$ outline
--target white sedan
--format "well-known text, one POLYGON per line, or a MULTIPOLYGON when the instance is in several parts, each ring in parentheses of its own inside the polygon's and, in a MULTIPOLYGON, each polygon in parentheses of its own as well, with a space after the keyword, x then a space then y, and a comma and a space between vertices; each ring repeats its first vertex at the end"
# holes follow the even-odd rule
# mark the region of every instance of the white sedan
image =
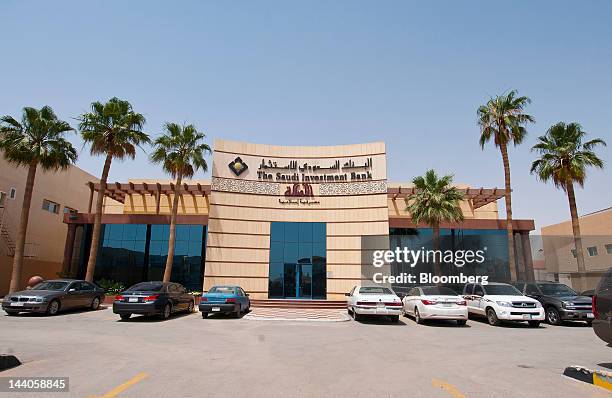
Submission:
POLYGON ((466 300, 451 289, 445 287, 435 286, 423 286, 410 289, 408 293, 403 299, 403 307, 406 315, 412 315, 418 324, 422 324, 424 320, 431 319, 435 319, 456 320, 458 325, 465 325, 468 318, 468 310, 466 300))
POLYGON ((390 288, 381 286, 354 286, 350 293, 346 293, 348 310, 353 316, 355 320, 360 320, 362 315, 372 315, 389 317, 394 322, 398 322, 402 311, 402 304, 398 296, 390 288))

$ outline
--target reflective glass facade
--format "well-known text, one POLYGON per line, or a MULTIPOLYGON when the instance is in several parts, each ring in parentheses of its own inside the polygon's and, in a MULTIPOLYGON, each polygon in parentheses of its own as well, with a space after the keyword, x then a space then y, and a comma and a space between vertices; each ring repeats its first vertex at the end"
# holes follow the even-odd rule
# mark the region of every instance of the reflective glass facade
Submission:
MULTIPOLYGON (((488 275, 490 281, 503 282, 510 282, 510 272, 508 264, 508 243, 506 230, 470 229, 440 229, 440 251, 450 250, 454 251, 463 250, 485 250, 485 260, 480 264, 474 263, 458 267, 451 263, 441 263, 441 275, 458 275, 462 273, 466 275, 488 275)), ((433 230, 429 228, 390 228, 389 237, 390 249, 394 250, 398 247, 402 248, 406 247, 410 250, 433 250, 433 230)), ((421 263, 413 267, 403 263, 393 263, 391 267, 391 274, 397 275, 403 272, 417 274, 422 272, 429 273, 434 273, 434 263, 421 263)), ((399 285, 394 287, 401 292, 403 287, 399 285)), ((459 286, 449 286, 449 287, 461 290, 459 286)))
POLYGON ((270 236, 269 281, 269 298, 326 299, 326 223, 290 222, 272 222, 270 236))
MULTIPOLYGON (((168 251, 169 225, 119 224, 102 224, 101 241, 95 270, 94 281, 105 279, 120 282, 126 287, 142 281, 162 279, 168 251)), ((171 280, 182 284, 188 289, 197 291, 201 290, 204 271, 206 225, 177 225, 175 249, 171 280)), ((81 262, 80 277, 84 276, 86 264, 86 258, 81 262)), ((90 240, 91 230, 85 236, 90 240)))

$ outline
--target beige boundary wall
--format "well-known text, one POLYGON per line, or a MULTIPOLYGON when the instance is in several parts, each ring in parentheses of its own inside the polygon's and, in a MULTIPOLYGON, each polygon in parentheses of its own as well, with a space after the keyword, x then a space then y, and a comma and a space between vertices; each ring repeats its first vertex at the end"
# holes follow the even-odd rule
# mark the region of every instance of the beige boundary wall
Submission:
POLYGON ((239 284, 256 299, 268 299, 268 280, 270 233, 270 221, 301 222, 325 222, 327 226, 327 300, 344 300, 344 295, 361 279, 361 237, 367 235, 389 235, 389 209, 387 199, 386 154, 384 143, 321 147, 286 147, 217 140, 214 147, 204 286, 205 291, 215 284, 239 284), (304 200, 309 203, 280 203, 289 200, 300 200, 296 197, 287 198, 283 193, 295 183, 302 183, 305 176, 323 175, 330 176, 331 181, 310 181, 314 196, 304 200), (238 176, 233 172, 228 165, 238 157, 249 167, 238 176), (298 177, 299 181, 278 180, 277 172, 289 178, 298 177), (366 179, 352 179, 352 171, 360 177, 366 174, 366 179))

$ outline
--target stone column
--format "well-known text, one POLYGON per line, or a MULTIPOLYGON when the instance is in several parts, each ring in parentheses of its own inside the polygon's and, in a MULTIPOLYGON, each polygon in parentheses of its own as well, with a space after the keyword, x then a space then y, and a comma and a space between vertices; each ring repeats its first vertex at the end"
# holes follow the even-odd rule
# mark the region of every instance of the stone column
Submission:
POLYGON ((529 231, 521 231, 520 233, 523 251, 523 255, 525 267, 525 281, 531 282, 535 280, 533 265, 533 261, 529 236, 529 231))
POLYGON ((70 272, 70 268, 72 260, 72 257, 74 246, 75 237, 77 225, 75 224, 68 224, 68 226, 65 245, 62 266, 62 276, 66 276, 70 272))

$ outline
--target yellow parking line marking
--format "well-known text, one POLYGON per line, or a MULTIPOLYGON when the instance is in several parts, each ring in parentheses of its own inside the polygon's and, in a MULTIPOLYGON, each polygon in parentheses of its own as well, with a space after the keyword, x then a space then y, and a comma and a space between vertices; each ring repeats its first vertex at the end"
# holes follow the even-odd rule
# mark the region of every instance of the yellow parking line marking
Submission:
POLYGON ((148 373, 141 372, 131 379, 120 385, 111 390, 105 394, 97 398, 113 398, 122 392, 129 388, 135 384, 148 377, 148 373))
POLYGON ((437 387, 435 388, 440 388, 446 391, 454 398, 465 398, 465 395, 464 395, 454 386, 448 383, 438 379, 432 379, 432 386, 437 387))

